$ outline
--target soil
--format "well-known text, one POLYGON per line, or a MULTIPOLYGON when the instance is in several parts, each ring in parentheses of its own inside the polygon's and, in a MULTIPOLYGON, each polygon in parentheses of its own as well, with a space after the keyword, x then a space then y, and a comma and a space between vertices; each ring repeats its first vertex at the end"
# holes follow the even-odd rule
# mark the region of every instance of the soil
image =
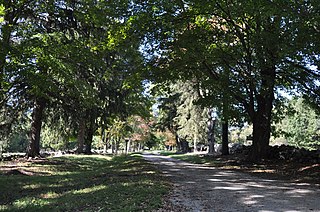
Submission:
POLYGON ((259 164, 253 164, 246 162, 236 156, 229 156, 216 158, 220 162, 217 166, 196 164, 189 163, 168 157, 155 154, 143 154, 144 158, 152 162, 169 178, 172 183, 172 188, 171 192, 165 199, 165 204, 157 211, 242 211, 259 211, 263 212, 282 211, 316 211, 320 212, 320 203, 319 168, 319 164, 310 164, 288 163, 285 161, 277 161, 273 163, 269 161, 265 161, 259 164))
MULTIPOLYGON (((226 170, 235 170, 246 173, 255 176, 270 179, 284 180, 292 182, 310 183, 320 187, 320 163, 312 161, 304 160, 292 160, 291 158, 288 160, 282 160, 276 159, 264 160, 258 163, 253 163, 246 160, 246 155, 239 153, 241 154, 235 154, 224 156, 219 156, 212 159, 217 162, 215 166, 226 170)), ((202 155, 199 157, 210 157, 212 156, 202 155)))

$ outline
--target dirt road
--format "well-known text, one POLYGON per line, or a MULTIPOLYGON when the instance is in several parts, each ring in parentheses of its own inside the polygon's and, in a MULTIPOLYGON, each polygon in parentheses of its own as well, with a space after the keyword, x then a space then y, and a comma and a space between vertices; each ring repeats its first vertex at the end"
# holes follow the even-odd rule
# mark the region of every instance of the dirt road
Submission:
POLYGON ((189 163, 167 157, 154 154, 143 154, 144 158, 157 165, 162 172, 170 178, 173 184, 173 190, 168 199, 174 211, 204 211, 202 212, 213 211, 251 211, 267 212, 280 211, 286 212, 303 211, 315 211, 320 212, 320 188, 304 183, 293 183, 277 180, 272 180, 257 178, 240 172, 223 170, 216 168, 203 165, 189 163))

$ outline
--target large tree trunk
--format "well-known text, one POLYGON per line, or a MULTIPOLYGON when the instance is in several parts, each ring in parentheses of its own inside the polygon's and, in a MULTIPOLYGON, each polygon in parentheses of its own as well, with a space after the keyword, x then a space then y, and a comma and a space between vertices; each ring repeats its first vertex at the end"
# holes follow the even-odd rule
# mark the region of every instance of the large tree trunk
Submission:
POLYGON ((186 153, 189 152, 189 142, 185 139, 180 138, 181 150, 182 153, 186 153))
POLYGON ((108 150, 109 146, 109 134, 111 133, 107 132, 109 133, 105 133, 105 129, 103 133, 103 137, 102 141, 104 145, 104 153, 106 154, 108 150))
POLYGON ((271 130, 271 114, 272 108, 273 98, 271 98, 261 97, 258 102, 259 102, 258 110, 255 114, 253 121, 253 143, 251 151, 249 157, 250 160, 254 161, 258 161, 262 159, 267 157, 267 153, 269 145, 270 136, 271 130))
POLYGON ((117 137, 115 140, 115 154, 117 155, 118 154, 120 139, 120 137, 117 137))
POLYGON ((32 115, 31 132, 30 140, 29 145, 27 151, 27 156, 30 157, 35 157, 40 155, 40 136, 42 124, 43 113, 45 106, 45 100, 41 98, 37 98, 35 102, 35 103, 32 115))
POLYGON ((92 138, 91 136, 91 141, 89 140, 86 141, 85 150, 85 154, 92 154, 92 150, 91 152, 92 148, 92 138))
POLYGON ((229 154, 228 139, 228 120, 224 120, 222 124, 222 155, 227 155, 229 154))
POLYGON ((90 116, 91 121, 90 119, 90 124, 87 130, 87 132, 85 144, 86 144, 85 147, 85 153, 87 154, 91 154, 92 152, 91 153, 93 138, 95 130, 95 116, 94 114, 96 113, 92 113, 90 116))
POLYGON ((175 139, 177 147, 177 152, 178 152, 182 151, 182 147, 179 136, 175 131, 174 135, 175 133, 175 139))
POLYGON ((228 100, 225 95, 223 98, 223 109, 222 114, 223 112, 222 130, 222 155, 227 155, 229 154, 228 139, 228 130, 229 114, 228 107, 229 105, 228 100))
POLYGON ((106 138, 104 144, 104 153, 107 154, 108 152, 109 143, 108 140, 110 139, 106 138))
MULTIPOLYGON (((210 118, 208 122, 208 145, 209 147, 208 154, 214 154, 215 152, 214 146, 215 142, 214 132, 215 128, 215 124, 216 120, 211 117, 210 118)), ((212 111, 210 109, 210 116, 212 111)))
POLYGON ((85 132, 86 126, 85 119, 83 118, 81 118, 79 122, 78 136, 77 139, 78 144, 76 152, 79 153, 77 154, 83 153, 83 149, 85 140, 85 132))
POLYGON ((130 150, 130 139, 125 139, 125 153, 128 154, 130 150))
POLYGON ((93 153, 91 151, 92 147, 93 137, 94 131, 90 128, 92 127, 90 127, 87 132, 87 134, 85 142, 85 154, 89 154, 93 153))
POLYGON ((128 154, 128 141, 129 140, 125 139, 125 154, 128 154))
POLYGON ((274 90, 273 92, 275 80, 275 68, 271 68, 261 72, 262 78, 262 87, 259 95, 257 95, 257 110, 253 114, 252 120, 253 126, 253 143, 249 158, 252 161, 258 161, 262 159, 267 157, 268 150, 270 138, 271 128, 271 119, 274 96, 274 90))
POLYGON ((260 116, 260 120, 258 117, 253 124, 253 143, 249 158, 253 161, 258 161, 262 159, 267 157, 267 153, 269 145, 271 124, 267 121, 267 120, 260 116))

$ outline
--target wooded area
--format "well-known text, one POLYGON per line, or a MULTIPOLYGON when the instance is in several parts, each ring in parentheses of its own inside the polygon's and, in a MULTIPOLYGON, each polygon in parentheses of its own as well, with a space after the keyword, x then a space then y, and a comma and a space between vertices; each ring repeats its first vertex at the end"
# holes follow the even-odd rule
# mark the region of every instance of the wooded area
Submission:
POLYGON ((65 150, 76 149, 77 153, 90 153, 94 143, 94 148, 107 150, 111 145, 114 153, 120 148, 124 150, 141 149, 145 146, 153 147, 157 142, 180 146, 181 142, 188 141, 196 146, 198 142, 208 146, 211 153, 215 140, 219 140, 219 130, 222 135, 222 153, 228 154, 228 135, 231 128, 252 124, 252 148, 249 159, 256 160, 267 157, 271 135, 281 132, 291 144, 312 149, 319 149, 319 89, 319 5, 314 1, 211 1, 115 1, 111 2, 89 1, 39 1, 35 0, 21 1, 1 1, 1 52, 0 57, 1 79, 1 152, 11 151, 23 151, 28 141, 27 154, 31 158, 40 155, 40 149, 65 150), (310 110, 313 118, 307 124, 303 115, 293 115, 301 106, 295 105, 296 100, 310 110), (152 116, 151 107, 155 103, 160 110, 152 116), (281 120, 286 120, 287 131, 283 131, 281 120), (308 138, 302 137, 308 130, 308 138))
MULTIPOLYGON (((0 161, 12 161, 19 154, 30 160, 22 166, 30 172, 29 167, 37 167, 38 160, 47 156, 67 154, 94 154, 117 155, 146 150, 168 150, 180 153, 201 152, 211 159, 216 156, 241 153, 244 161, 271 163, 276 160, 307 162, 309 167, 320 167, 320 149, 320 3, 314 0, 277 0, 273 1, 223 0, 218 1, 196 0, 153 0, 149 1, 123 0, 110 1, 76 0, 0 0, 0 161)), ((118 156, 113 163, 94 158, 88 160, 83 156, 74 156, 63 161, 76 181, 79 174, 74 174, 76 167, 95 165, 112 167, 119 163, 133 175, 139 174, 118 156)), ((128 159, 133 164, 142 164, 148 168, 138 177, 146 177, 146 183, 157 178, 153 168, 138 159, 128 159)), ((85 174, 93 174, 105 191, 103 180, 107 172, 87 172, 90 168, 79 169, 85 174)), ((165 195, 168 184, 162 180, 157 195, 165 195)), ((58 165, 60 159, 51 159, 43 165, 58 165)), ((133 206, 127 210, 151 209, 142 205, 137 206, 133 206)), ((114 172, 118 179, 126 178, 119 169, 114 172)), ((85 189, 87 185, 79 184, 69 189, 85 189)), ((153 193, 151 188, 149 193, 138 197, 138 201, 153 193)), ((156 199, 152 209, 161 201, 156 199)), ((44 175, 51 171, 46 169, 44 175)), ((135 183, 142 184, 138 179, 135 183)))

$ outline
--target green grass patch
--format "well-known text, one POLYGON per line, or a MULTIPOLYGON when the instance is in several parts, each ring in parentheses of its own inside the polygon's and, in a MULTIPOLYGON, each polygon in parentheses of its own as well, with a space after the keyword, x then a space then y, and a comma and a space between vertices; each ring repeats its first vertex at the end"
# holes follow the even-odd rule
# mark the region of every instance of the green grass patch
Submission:
POLYGON ((182 160, 188 162, 198 164, 216 165, 220 164, 219 163, 219 161, 215 160, 212 156, 204 155, 198 155, 184 154, 180 154, 182 155, 176 154, 178 155, 171 155, 170 157, 182 160))
POLYGON ((162 202, 162 198, 169 190, 168 182, 160 174, 153 165, 145 161, 137 154, 136 155, 111 157, 103 156, 67 156, 42 160, 0 163, 0 211, 150 211, 159 207, 162 202))
POLYGON ((184 154, 175 152, 176 151, 160 151, 159 154, 165 156, 181 155, 185 155, 184 154))
POLYGON ((200 154, 186 154, 178 153, 170 151, 162 151, 158 154, 165 156, 169 156, 169 157, 181 160, 192 163, 197 164, 203 164, 217 166, 217 165, 221 165, 221 161, 217 160, 213 157, 208 155, 200 154))

